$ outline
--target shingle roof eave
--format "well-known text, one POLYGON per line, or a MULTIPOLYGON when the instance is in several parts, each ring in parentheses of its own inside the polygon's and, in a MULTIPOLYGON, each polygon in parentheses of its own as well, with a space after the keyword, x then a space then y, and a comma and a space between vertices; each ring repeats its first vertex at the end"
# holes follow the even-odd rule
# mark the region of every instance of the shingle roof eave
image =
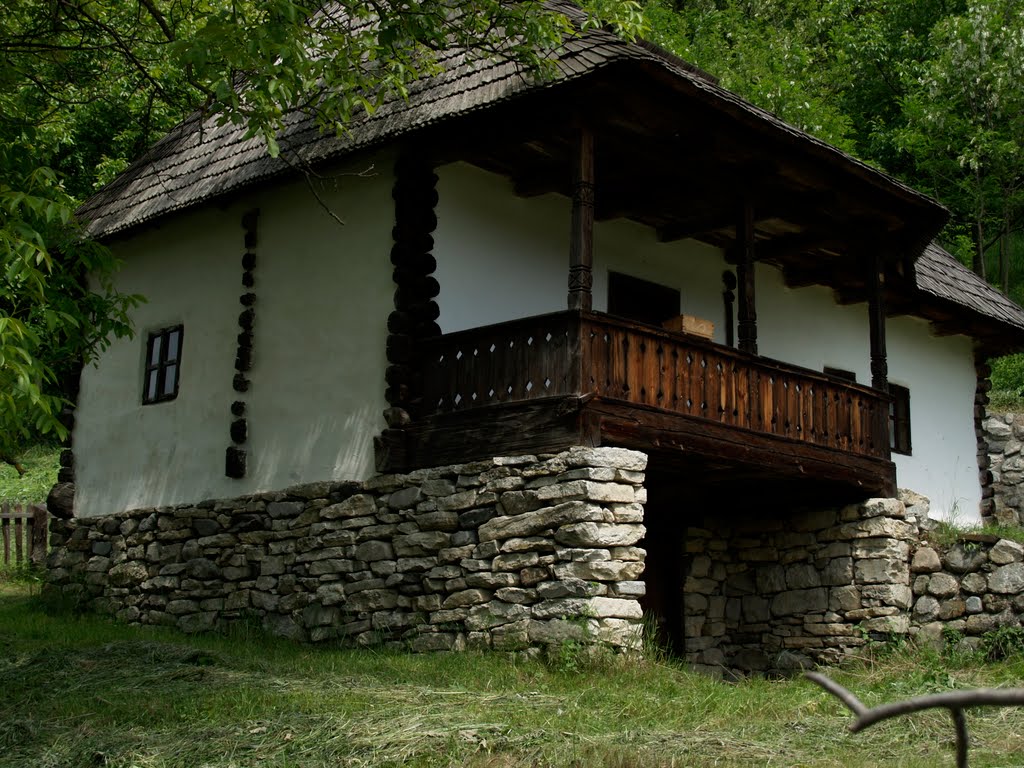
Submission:
POLYGON ((994 321, 1015 339, 1015 344, 1024 348, 1024 310, 973 272, 965 267, 954 257, 935 243, 930 243, 915 265, 915 280, 917 289, 928 295, 950 303, 979 316, 989 322, 994 321))
MULTIPOLYGON (((465 53, 441 54, 448 64, 441 74, 412 85, 408 100, 390 99, 373 114, 354 121, 345 137, 321 136, 309 116, 297 116, 279 142, 286 151, 291 150, 304 163, 322 162, 372 147, 415 130, 488 108, 535 91, 557 87, 590 76, 616 62, 630 61, 662 71, 699 96, 814 150, 821 157, 942 212, 941 206, 897 180, 785 122, 719 86, 714 79, 659 52, 656 47, 629 43, 605 30, 590 30, 567 41, 558 59, 559 75, 552 80, 527 82, 512 62, 489 60, 469 61, 465 53)), ((79 210, 89 236, 103 238, 293 171, 292 165, 281 158, 270 158, 259 139, 246 138, 243 126, 217 126, 214 117, 204 121, 195 113, 160 141, 112 183, 84 203, 79 210)), ((549 0, 549 6, 569 15, 577 23, 583 19, 578 8, 565 0, 549 0)))

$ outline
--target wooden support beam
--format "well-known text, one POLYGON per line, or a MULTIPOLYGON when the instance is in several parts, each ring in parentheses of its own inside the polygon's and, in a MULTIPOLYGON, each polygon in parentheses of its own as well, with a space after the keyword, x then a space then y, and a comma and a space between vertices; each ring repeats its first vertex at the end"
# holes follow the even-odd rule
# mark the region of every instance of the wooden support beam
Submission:
POLYGON ((572 214, 570 238, 570 264, 568 280, 568 309, 588 311, 592 308, 592 283, 595 172, 594 153, 594 136, 589 126, 581 125, 578 129, 574 156, 575 164, 573 185, 572 214))
POLYGON ((866 260, 866 284, 868 304, 870 344, 870 366, 872 378, 872 388, 888 392, 885 321, 884 280, 882 253, 879 248, 875 247, 868 252, 866 260))
POLYGON ((755 254, 754 219, 753 208, 749 201, 744 201, 737 224, 737 238, 736 242, 738 297, 738 347, 740 351, 757 355, 757 337, 755 291, 755 254))

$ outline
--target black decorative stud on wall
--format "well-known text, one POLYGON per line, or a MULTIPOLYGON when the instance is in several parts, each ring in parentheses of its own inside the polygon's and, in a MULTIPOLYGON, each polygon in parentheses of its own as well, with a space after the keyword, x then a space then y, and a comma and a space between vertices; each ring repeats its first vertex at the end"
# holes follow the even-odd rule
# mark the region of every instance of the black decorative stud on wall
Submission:
MULTIPOLYGON (((244 252, 241 262, 243 291, 238 298, 242 308, 238 318, 239 331, 235 359, 235 374, 233 378, 233 390, 241 396, 249 392, 250 384, 249 374, 253 360, 253 335, 256 312, 255 276, 257 236, 259 213, 257 208, 243 215, 241 224, 244 231, 244 252)), ((245 400, 240 397, 231 404, 232 421, 230 427, 230 437, 233 444, 226 449, 225 474, 232 478, 243 478, 247 473, 247 451, 244 447, 248 438, 248 426, 245 400)))

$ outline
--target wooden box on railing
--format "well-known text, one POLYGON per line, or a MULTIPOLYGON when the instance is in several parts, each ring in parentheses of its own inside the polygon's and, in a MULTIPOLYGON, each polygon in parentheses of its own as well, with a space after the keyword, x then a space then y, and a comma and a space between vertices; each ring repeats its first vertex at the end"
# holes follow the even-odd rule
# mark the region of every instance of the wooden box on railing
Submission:
POLYGON ((663 327, 668 330, 697 336, 707 340, 711 340, 714 333, 714 325, 713 321, 686 314, 678 315, 663 322, 663 327))

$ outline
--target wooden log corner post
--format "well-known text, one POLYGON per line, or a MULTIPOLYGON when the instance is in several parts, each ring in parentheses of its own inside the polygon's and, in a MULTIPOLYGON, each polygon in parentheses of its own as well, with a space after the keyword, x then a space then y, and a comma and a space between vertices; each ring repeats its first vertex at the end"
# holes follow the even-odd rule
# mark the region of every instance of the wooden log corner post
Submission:
POLYGON ((570 239, 570 265, 568 279, 568 309, 573 310, 588 311, 592 310, 593 260, 593 235, 595 212, 595 170, 594 137, 590 127, 581 124, 577 129, 573 161, 574 174, 572 182, 572 209, 570 239))
POLYGON ((991 368, 987 362, 987 357, 981 348, 976 347, 974 353, 976 376, 976 388, 974 408, 974 420, 977 448, 977 455, 981 493, 980 514, 984 525, 997 524, 995 516, 994 478, 990 468, 990 460, 988 444, 985 435, 983 425, 986 418, 989 399, 991 368))
POLYGON ((375 440, 376 463, 378 471, 403 471, 408 465, 405 427, 426 410, 422 401, 424 362, 418 357, 418 343, 426 338, 440 335, 441 331, 437 322, 440 312, 436 299, 441 289, 433 275, 437 263, 432 253, 434 242, 432 235, 437 225, 435 210, 438 201, 437 176, 422 154, 411 150, 397 160, 392 195, 395 207, 395 220, 391 258, 396 289, 394 293, 394 310, 388 317, 386 397, 389 406, 383 413, 388 426, 375 440))
POLYGON ((238 319, 239 331, 236 348, 235 373, 232 384, 236 397, 230 408, 232 418, 229 433, 232 444, 227 447, 225 457, 225 476, 235 479, 245 478, 247 471, 247 449, 248 429, 246 395, 250 387, 249 373, 253 359, 253 338, 256 299, 255 284, 256 249, 258 240, 259 209, 252 209, 242 216, 241 224, 244 234, 244 251, 241 258, 241 279, 242 289, 239 298, 242 309, 238 319))

